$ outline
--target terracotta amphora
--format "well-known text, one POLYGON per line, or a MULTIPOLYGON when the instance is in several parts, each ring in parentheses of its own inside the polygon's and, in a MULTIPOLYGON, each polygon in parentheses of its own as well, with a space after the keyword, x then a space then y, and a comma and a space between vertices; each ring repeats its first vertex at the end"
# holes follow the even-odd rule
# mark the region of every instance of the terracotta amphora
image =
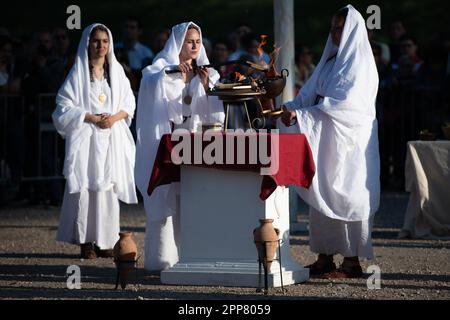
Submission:
POLYGON ((258 257, 262 262, 267 272, 269 272, 277 250, 278 246, 279 234, 279 230, 273 227, 273 219, 260 219, 260 226, 254 229, 253 233, 254 237, 254 241, 258 252, 258 257))
POLYGON ((113 250, 114 254, 114 261, 118 270, 118 275, 122 289, 126 289, 125 288, 128 282, 130 272, 134 270, 136 262, 137 251, 137 247, 135 242, 132 237, 132 232, 119 232, 120 239, 116 243, 113 250))

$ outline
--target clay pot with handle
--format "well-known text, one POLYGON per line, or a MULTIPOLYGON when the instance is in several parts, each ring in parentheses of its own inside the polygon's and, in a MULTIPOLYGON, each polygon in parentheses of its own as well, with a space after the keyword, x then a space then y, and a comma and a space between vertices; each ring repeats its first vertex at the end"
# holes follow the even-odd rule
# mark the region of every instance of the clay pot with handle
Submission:
POLYGON ((272 219, 260 219, 260 226, 254 229, 253 233, 254 237, 254 241, 257 249, 259 258, 262 262, 267 272, 269 272, 277 250, 278 246, 279 235, 280 231, 278 229, 274 228, 272 224, 274 220, 272 219))
POLYGON ((129 274, 134 270, 136 262, 137 252, 137 247, 135 242, 132 237, 132 232, 119 232, 120 239, 116 243, 113 250, 114 254, 114 261, 118 270, 118 275, 122 289, 126 289, 125 288, 128 282, 129 274))

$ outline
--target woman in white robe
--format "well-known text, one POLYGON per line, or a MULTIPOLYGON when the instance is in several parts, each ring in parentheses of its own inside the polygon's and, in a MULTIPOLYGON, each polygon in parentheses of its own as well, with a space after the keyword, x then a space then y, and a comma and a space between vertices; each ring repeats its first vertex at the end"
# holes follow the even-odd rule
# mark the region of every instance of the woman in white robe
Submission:
POLYGON ((135 144, 129 128, 135 109, 135 99, 128 80, 121 65, 117 61, 113 52, 113 39, 110 31, 103 24, 92 24, 84 30, 79 45, 75 63, 56 97, 56 109, 52 116, 55 127, 65 140, 65 152, 64 173, 66 184, 57 236, 57 240, 80 245, 82 258, 108 257, 112 255, 112 249, 119 237, 120 226, 119 221, 119 200, 128 203, 137 203, 134 179, 135 144))
POLYGON ((371 231, 374 213, 378 210, 380 193, 379 176, 379 157, 375 103, 378 85, 378 74, 368 38, 364 18, 349 4, 333 16, 330 34, 321 59, 313 74, 294 100, 284 105, 285 110, 281 120, 287 127, 297 121, 297 128, 307 137, 313 153, 316 164, 316 175, 309 190, 298 188, 298 193, 310 206, 310 250, 319 254, 318 260, 309 266, 311 275, 320 275, 331 278, 363 276, 358 257, 373 259, 373 251, 371 241, 371 231), (336 254, 344 255, 344 262, 337 270, 332 258, 336 254))
POLYGON ((209 64, 202 41, 201 28, 192 22, 186 22, 174 26, 170 36, 164 48, 155 58, 153 64, 144 69, 139 93, 137 113, 137 132, 135 177, 137 186, 143 197, 147 217, 145 243, 145 256, 144 267, 148 270, 158 271, 166 269, 175 264, 178 260, 179 208, 179 183, 160 186, 148 197, 147 190, 157 150, 161 137, 165 134, 171 133, 173 129, 183 128, 193 132, 200 130, 202 123, 223 123, 224 119, 223 105, 217 98, 206 95, 206 90, 214 85, 219 79, 219 73, 213 69, 207 68, 199 69, 197 73, 193 73, 193 60, 199 66, 209 64), (183 72, 167 74, 167 69, 178 69, 183 72))

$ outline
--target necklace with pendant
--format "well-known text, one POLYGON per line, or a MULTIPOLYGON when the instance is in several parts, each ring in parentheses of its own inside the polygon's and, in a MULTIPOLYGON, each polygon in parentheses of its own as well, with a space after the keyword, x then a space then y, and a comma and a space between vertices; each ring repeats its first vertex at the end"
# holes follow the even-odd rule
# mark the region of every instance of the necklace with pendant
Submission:
POLYGON ((182 111, 183 119, 183 123, 185 123, 191 116, 191 109, 190 105, 192 101, 192 97, 190 93, 190 89, 191 79, 187 84, 184 90, 183 90, 182 94, 184 94, 183 101, 184 106, 182 111))
POLYGON ((189 80, 188 85, 187 83, 186 94, 183 98, 183 102, 187 105, 190 105, 192 101, 192 97, 190 93, 190 85, 192 80, 193 79, 189 80))
POLYGON ((99 80, 100 86, 100 90, 97 90, 100 92, 98 96, 98 98, 101 104, 104 104, 105 103, 107 99, 107 95, 103 92, 103 79, 101 80, 99 80))
POLYGON ((183 99, 183 101, 186 105, 190 105, 192 101, 192 97, 190 95, 186 95, 183 99))
POLYGON ((103 80, 105 79, 104 76, 104 69, 102 73, 103 75, 101 79, 97 79, 95 75, 94 67, 91 65, 90 65, 92 77, 94 78, 97 89, 97 92, 99 92, 98 97, 99 102, 102 104, 104 104, 105 103, 107 99, 107 95, 103 92, 103 80), (100 88, 97 87, 100 86, 100 88))
POLYGON ((103 104, 103 102, 104 104, 107 98, 106 93, 105 95, 102 91, 102 93, 100 93, 99 98, 98 96, 100 102, 103 104))

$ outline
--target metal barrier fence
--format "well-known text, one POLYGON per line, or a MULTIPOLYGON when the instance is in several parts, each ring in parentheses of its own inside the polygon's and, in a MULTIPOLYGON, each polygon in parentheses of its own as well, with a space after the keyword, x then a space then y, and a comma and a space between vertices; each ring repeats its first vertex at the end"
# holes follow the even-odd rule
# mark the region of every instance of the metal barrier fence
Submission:
POLYGON ((1 144, 0 153, 0 179, 1 187, 5 187, 11 184, 18 183, 23 174, 21 162, 22 134, 24 126, 24 96, 4 94, 0 96, 0 140, 1 144))
POLYGON ((35 157, 33 155, 30 159, 35 159, 35 166, 33 166, 28 174, 22 177, 22 181, 62 180, 62 165, 64 157, 64 142, 57 132, 52 122, 51 115, 55 108, 55 94, 39 94, 37 98, 37 102, 35 111, 33 105, 30 113, 36 113, 31 117, 35 119, 37 125, 34 130, 36 135, 32 135, 36 144, 34 151, 35 157))
POLYGON ((40 94, 33 102, 27 103, 25 97, 20 95, 0 95, 0 115, 1 133, 0 140, 2 146, 0 156, 0 180, 1 186, 0 203, 7 202, 12 199, 26 198, 41 202, 40 200, 51 199, 56 205, 61 197, 64 180, 62 174, 62 166, 64 155, 63 141, 56 132, 51 119, 51 114, 55 108, 55 94, 40 94))

